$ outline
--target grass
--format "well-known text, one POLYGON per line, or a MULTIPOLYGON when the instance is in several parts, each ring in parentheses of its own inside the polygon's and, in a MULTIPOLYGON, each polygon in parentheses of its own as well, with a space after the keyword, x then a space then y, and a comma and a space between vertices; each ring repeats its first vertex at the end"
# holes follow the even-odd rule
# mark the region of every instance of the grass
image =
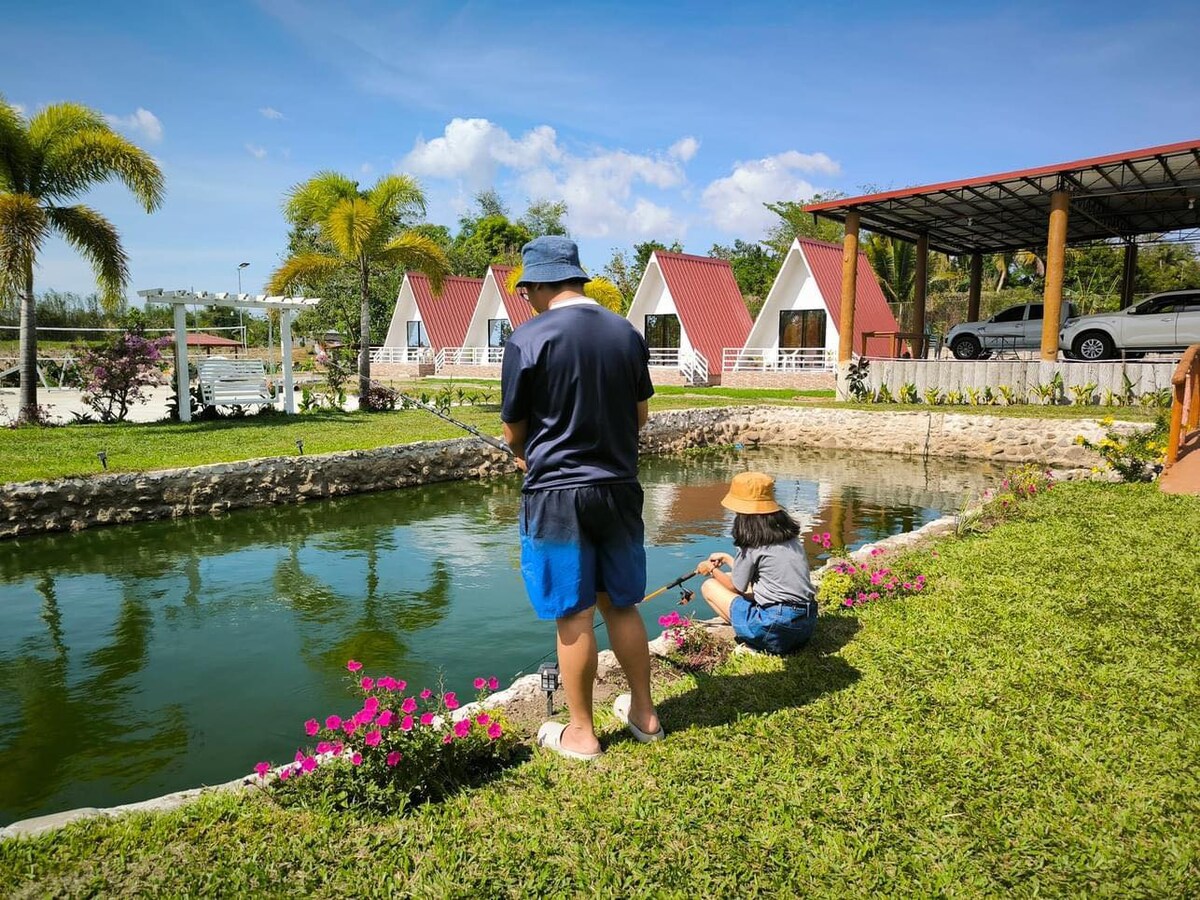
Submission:
MULTIPOLYGON (((100 425, 36 428, 0 429, 0 483, 95 474, 101 470, 97 453, 106 452, 110 472, 136 472, 296 454, 296 440, 302 438, 306 455, 464 436, 459 429, 424 411, 412 410, 373 414, 317 412, 294 417, 279 415, 249 417, 208 422, 100 425)), ((882 412, 923 413, 931 408, 911 405, 839 403, 828 399, 829 392, 813 391, 664 387, 651 399, 651 411, 753 404, 783 405, 882 412)), ((936 407, 938 412, 1064 419, 1092 419, 1109 414, 1137 421, 1152 421, 1155 411, 1138 408, 973 406, 969 407, 936 407)), ((488 433, 499 434, 501 427, 496 404, 455 408, 452 415, 488 433)), ((402 385, 404 390, 432 392, 428 383, 402 385)), ((458 382, 456 388, 495 388, 494 384, 458 382)))
POLYGON ((335 814, 319 809, 281 809, 258 795, 214 796, 169 814, 80 823, 43 838, 0 844, 0 881, 12 896, 76 894, 270 894, 467 896, 584 895, 1034 895, 1185 896, 1200 879, 1200 789, 1194 752, 1200 744, 1200 538, 1200 501, 1162 495, 1151 485, 1066 484, 1028 504, 1027 516, 984 535, 942 542, 926 565, 931 589, 911 600, 824 615, 814 646, 789 660, 736 656, 713 676, 685 676, 659 687, 657 699, 669 736, 662 745, 636 746, 603 717, 608 752, 601 763, 587 767, 541 753, 483 786, 401 816, 335 814))

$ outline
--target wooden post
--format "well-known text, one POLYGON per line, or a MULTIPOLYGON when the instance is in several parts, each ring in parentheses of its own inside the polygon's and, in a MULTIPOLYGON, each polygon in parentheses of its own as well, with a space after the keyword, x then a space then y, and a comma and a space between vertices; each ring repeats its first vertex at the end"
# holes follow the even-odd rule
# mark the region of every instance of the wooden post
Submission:
POLYGON ((179 420, 183 422, 190 422, 191 416, 190 385, 186 338, 186 306, 180 302, 173 305, 175 335, 177 404, 179 420))
POLYGON ((1044 295, 1044 314, 1040 357, 1043 362, 1055 362, 1058 354, 1058 337, 1061 326, 1061 310, 1069 205, 1069 193, 1059 190, 1052 194, 1049 222, 1044 295))
POLYGON ((1137 268, 1138 248, 1135 242, 1131 241, 1125 244, 1123 273, 1122 278, 1120 308, 1123 309, 1127 308, 1132 304, 1137 268))
POLYGON ((929 249, 927 232, 918 236, 914 282, 913 313, 912 330, 917 335, 912 345, 912 355, 914 359, 926 358, 927 353, 925 343, 925 323, 928 280, 928 263, 929 249))
POLYGON ((845 220, 845 235, 843 245, 843 264, 839 329, 839 363, 849 363, 853 356, 853 333, 858 253, 858 238, 860 215, 857 210, 849 210, 845 220))
POLYGON ((966 321, 973 322, 979 320, 982 279, 982 253, 975 252, 971 254, 971 262, 967 317, 966 321))

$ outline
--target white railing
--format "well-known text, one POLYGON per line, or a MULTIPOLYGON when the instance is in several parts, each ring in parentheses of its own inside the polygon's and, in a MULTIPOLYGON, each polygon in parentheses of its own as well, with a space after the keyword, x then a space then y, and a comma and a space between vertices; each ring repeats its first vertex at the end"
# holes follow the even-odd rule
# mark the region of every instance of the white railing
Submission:
POLYGON ((680 367, 680 360, 681 352, 679 348, 649 348, 649 366, 652 368, 666 368, 675 369, 680 367))
POLYGON ((836 358, 834 353, 823 348, 723 348, 723 370, 733 372, 782 372, 828 370, 835 368, 836 358))
POLYGON ((479 366, 500 364, 503 359, 503 347, 460 347, 456 348, 445 348, 438 353, 439 359, 435 366, 439 369, 446 365, 474 365, 479 366))
POLYGON ((407 364, 426 363, 432 360, 432 352, 430 348, 423 347, 380 346, 371 350, 371 363, 388 363, 407 364))
POLYGON ((649 367, 654 368, 678 370, 686 382, 692 384, 707 384, 709 375, 708 361, 700 352, 691 349, 651 347, 649 351, 649 367))

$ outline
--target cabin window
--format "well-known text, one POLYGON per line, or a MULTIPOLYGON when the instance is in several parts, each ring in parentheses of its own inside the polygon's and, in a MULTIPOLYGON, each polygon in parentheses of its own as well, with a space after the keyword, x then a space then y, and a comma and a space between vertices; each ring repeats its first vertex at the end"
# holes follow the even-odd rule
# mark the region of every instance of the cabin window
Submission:
POLYGON ((785 310, 780 312, 779 333, 779 347, 784 348, 824 348, 826 343, 826 312, 822 310, 785 310))
POLYGON ((407 322, 407 346, 410 348, 429 348, 429 344, 428 337, 423 322, 419 320, 407 322))
POLYGON ((513 330, 508 319, 488 319, 488 347, 503 347, 513 330))
POLYGON ((645 315, 645 337, 648 348, 679 348, 681 341, 681 331, 678 316, 673 314, 645 315))

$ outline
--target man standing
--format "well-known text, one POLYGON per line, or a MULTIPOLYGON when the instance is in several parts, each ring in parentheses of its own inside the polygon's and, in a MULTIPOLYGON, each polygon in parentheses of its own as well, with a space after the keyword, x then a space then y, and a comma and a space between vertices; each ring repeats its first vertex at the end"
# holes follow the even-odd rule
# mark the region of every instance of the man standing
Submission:
POLYGON ((650 696, 650 663, 646 631, 636 604, 644 598, 646 580, 642 490, 637 479, 638 432, 647 419, 651 387, 646 343, 629 322, 582 295, 583 285, 590 279, 580 266, 576 243, 560 236, 543 236, 522 247, 524 270, 517 289, 539 314, 513 332, 505 344, 502 372, 502 417, 505 437, 525 473, 520 520, 522 572, 529 597, 539 618, 556 620, 558 656, 570 717, 569 724, 545 722, 538 734, 539 743, 565 756, 592 760, 601 755, 593 724, 593 686, 598 666, 593 614, 598 606, 607 626, 611 644, 632 691, 618 698, 613 710, 639 741, 661 740, 663 733, 650 696))

